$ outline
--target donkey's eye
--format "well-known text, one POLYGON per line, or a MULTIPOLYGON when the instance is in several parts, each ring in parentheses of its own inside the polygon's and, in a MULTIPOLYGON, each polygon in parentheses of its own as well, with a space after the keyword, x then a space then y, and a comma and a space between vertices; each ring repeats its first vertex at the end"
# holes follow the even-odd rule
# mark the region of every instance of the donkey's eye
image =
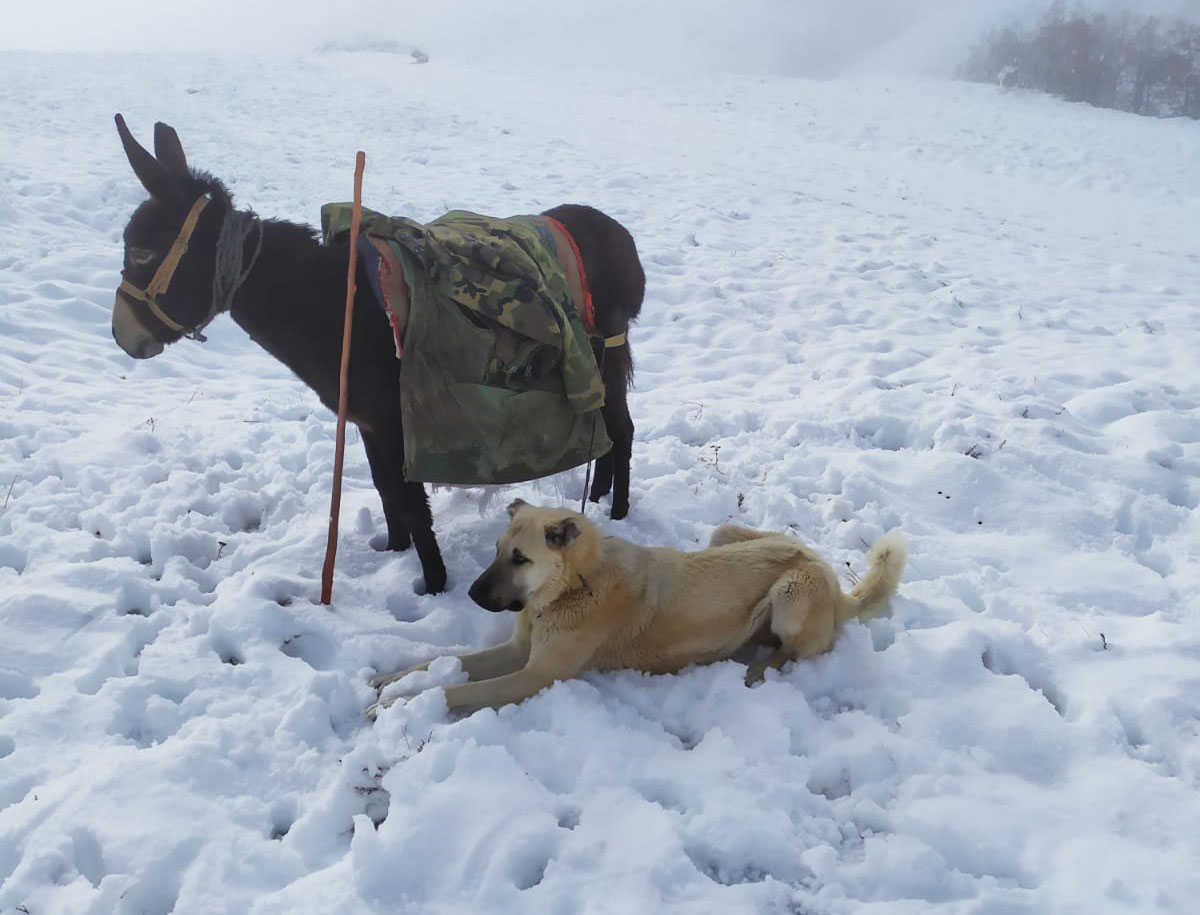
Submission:
POLYGON ((155 260, 158 256, 156 250, 145 248, 131 247, 127 249, 127 256, 131 264, 135 266, 144 266, 155 260))
POLYGON ((532 561, 518 550, 514 550, 511 559, 513 565, 517 566, 529 563, 532 561))

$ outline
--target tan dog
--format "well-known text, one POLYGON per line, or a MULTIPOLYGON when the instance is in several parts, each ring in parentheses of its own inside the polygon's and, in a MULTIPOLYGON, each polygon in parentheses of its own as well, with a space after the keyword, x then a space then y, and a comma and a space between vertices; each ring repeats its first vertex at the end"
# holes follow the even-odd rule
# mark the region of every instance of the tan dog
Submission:
MULTIPOLYGON (((722 660, 752 640, 776 645, 774 654, 749 666, 746 685, 761 680, 767 667, 779 668, 790 659, 812 657, 831 649, 839 622, 876 614, 895 591, 907 558, 903 539, 896 533, 885 535, 870 549, 868 572, 848 594, 842 592, 832 568, 799 540, 787 535, 724 524, 713 532, 708 549, 692 552, 643 547, 605 534, 580 514, 564 509, 536 508, 519 499, 509 506, 510 524, 498 542, 496 558, 468 590, 472 599, 487 610, 518 612, 512 638, 500 646, 458 657, 469 682, 445 687, 448 708, 465 712, 519 702, 553 683, 592 669, 632 668, 651 673, 675 672, 688 665, 722 660)), ((427 665, 374 677, 370 682, 379 689, 427 665)), ((368 709, 368 718, 395 700, 386 699, 368 709)))

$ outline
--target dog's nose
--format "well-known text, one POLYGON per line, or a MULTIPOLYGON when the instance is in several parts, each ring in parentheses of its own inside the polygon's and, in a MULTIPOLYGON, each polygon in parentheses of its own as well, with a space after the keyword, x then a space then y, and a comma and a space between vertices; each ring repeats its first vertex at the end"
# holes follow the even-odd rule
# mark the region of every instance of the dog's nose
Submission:
POLYGON ((487 605, 486 596, 487 587, 482 575, 471 586, 468 591, 468 595, 476 604, 485 609, 492 609, 487 605))

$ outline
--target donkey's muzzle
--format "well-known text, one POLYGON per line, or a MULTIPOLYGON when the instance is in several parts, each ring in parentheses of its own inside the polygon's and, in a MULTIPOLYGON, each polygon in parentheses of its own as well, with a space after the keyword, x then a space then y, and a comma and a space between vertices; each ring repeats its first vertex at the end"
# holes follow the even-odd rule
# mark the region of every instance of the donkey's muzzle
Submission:
POLYGON ((115 299, 112 320, 112 333, 115 341, 123 351, 133 358, 142 359, 150 358, 163 352, 164 346, 138 319, 127 300, 119 292, 115 299))

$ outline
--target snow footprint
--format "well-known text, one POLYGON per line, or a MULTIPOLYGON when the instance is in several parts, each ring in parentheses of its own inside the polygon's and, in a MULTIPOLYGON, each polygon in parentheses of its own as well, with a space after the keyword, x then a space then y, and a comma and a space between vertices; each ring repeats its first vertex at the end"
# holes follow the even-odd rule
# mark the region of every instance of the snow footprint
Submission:
POLYGON ((28 675, 8 669, 0 668, 0 700, 7 700, 35 698, 40 691, 28 675))
POLYGON ((665 809, 684 815, 688 814, 688 806, 680 791, 677 784, 667 779, 659 778, 640 778, 631 781, 631 787, 647 801, 665 809))
POLYGON ((109 679, 133 677, 138 674, 141 656, 146 647, 152 643, 167 624, 166 620, 157 622, 136 614, 129 614, 123 618, 131 621, 123 639, 101 656, 98 663, 89 671, 80 676, 76 681, 76 687, 82 695, 96 695, 109 679))
POLYGON ((537 829, 522 836, 503 851, 505 870, 509 879, 518 890, 526 890, 531 889, 541 883, 550 864, 557 856, 560 850, 561 839, 557 829, 537 829))
POLYGON ((315 670, 326 671, 335 668, 337 656, 337 647, 333 640, 326 636, 313 632, 301 632, 284 640, 280 647, 283 654, 303 661, 315 670))
POLYGON ((1022 635, 1008 640, 1008 644, 999 644, 994 640, 982 651, 981 662, 986 669, 999 676, 1016 676, 1022 679, 1029 689, 1041 695, 1052 707, 1059 716, 1065 716, 1066 701, 1053 677, 1040 649, 1022 635), (1024 644, 1017 645, 1018 640, 1024 644))
POLYGON ((264 518, 267 508, 261 496, 257 494, 241 493, 228 500, 221 509, 221 519, 231 532, 256 533, 262 529, 264 518))
POLYGON ((19 575, 23 574, 27 564, 28 558, 24 551, 12 544, 0 544, 0 569, 8 568, 13 570, 19 575))
POLYGON ((126 691, 118 701, 118 710, 106 730, 110 735, 128 740, 141 750, 162 744, 175 736, 188 718, 181 710, 180 703, 171 698, 152 691, 138 689, 126 691))
POLYGON ((93 888, 97 888, 108 873, 104 860, 102 847, 95 833, 84 827, 76 828, 72 836, 72 853, 75 869, 90 882, 93 888))
POLYGON ((751 861, 741 861, 732 863, 721 860, 724 856, 717 850, 706 844, 693 843, 684 846, 684 852, 698 871, 715 883, 725 886, 736 886, 746 884, 761 883, 774 877, 768 870, 751 861))
POLYGON ((246 662, 246 653, 240 645, 236 645, 233 639, 229 633, 209 633, 209 645, 218 656, 222 663, 232 666, 238 666, 246 662))
POLYGON ((270 828, 267 836, 273 841, 278 841, 287 836, 297 819, 297 810, 295 802, 291 800, 280 800, 273 805, 270 812, 270 828))
POLYGON ((168 915, 175 911, 184 877, 205 842, 202 838, 192 838, 179 844, 165 855, 145 866, 141 872, 144 876, 122 893, 115 915, 168 915))
POLYGON ((410 623, 419 621, 433 611, 427 602, 417 601, 412 593, 390 593, 385 598, 385 607, 396 621, 410 623))
POLYGON ((896 761, 887 748, 873 744, 860 751, 849 753, 835 753, 821 756, 815 760, 806 786, 811 793, 833 801, 848 797, 854 792, 892 779, 897 773, 896 761))

